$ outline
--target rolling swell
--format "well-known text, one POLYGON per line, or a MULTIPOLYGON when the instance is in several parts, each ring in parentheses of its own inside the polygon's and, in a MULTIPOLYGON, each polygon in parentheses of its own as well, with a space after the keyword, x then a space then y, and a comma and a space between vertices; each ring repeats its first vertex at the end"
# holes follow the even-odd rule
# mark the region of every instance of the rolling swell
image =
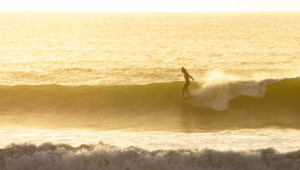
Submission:
POLYGON ((2 96, 0 100, 0 107, 4 110, 17 110, 29 112, 39 111, 50 112, 83 112, 87 113, 94 112, 100 112, 103 110, 110 112, 114 109, 122 109, 122 112, 126 114, 130 112, 148 109, 149 105, 155 105, 154 109, 159 108, 172 103, 173 106, 175 102, 179 102, 180 98, 180 93, 176 92, 176 91, 180 90, 182 83, 176 82, 174 83, 142 85, 132 85, 134 86, 127 85, 105 86, 75 86, 51 85, 38 85, 30 86, 32 85, 10 86, 0 86, 0 95, 2 96))
POLYGON ((18 123, 25 126, 37 126, 41 127, 52 126, 56 128, 74 127, 81 127, 107 129, 131 129, 154 130, 182 130, 187 131, 210 130, 216 130, 224 128, 234 128, 272 126, 285 126, 295 128, 299 128, 300 94, 300 81, 297 77, 292 79, 276 80, 264 80, 259 82, 243 81, 234 81, 211 82, 200 84, 192 83, 190 89, 194 96, 189 98, 181 98, 181 92, 182 82, 162 83, 143 85, 84 86, 40 85, 1 86, 0 89, 0 115, 4 119, 0 122, 3 126, 18 123))

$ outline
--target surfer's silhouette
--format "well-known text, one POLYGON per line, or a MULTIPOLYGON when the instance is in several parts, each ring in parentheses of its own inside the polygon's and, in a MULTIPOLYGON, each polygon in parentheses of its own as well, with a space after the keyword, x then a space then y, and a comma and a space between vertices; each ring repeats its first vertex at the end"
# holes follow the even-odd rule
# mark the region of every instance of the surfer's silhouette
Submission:
POLYGON ((190 78, 194 81, 193 77, 189 75, 185 68, 183 67, 182 66, 181 71, 184 75, 185 81, 186 81, 182 89, 182 93, 184 97, 185 90, 189 96, 190 94, 187 88, 190 84, 190 82, 189 78, 190 78))

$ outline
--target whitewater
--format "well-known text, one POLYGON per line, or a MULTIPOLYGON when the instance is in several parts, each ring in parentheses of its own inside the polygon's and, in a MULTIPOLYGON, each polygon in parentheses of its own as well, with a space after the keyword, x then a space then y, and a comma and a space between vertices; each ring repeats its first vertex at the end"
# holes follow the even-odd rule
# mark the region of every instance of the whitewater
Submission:
POLYGON ((112 169, 192 169, 300 169, 300 118, 299 114, 300 108, 300 36, 299 13, 129 13, 13 12, 0 12, 0 32, 0 169, 5 170, 112 169), (181 89, 184 83, 183 74, 179 71, 183 65, 194 79, 189 87, 192 97, 183 98, 181 89))

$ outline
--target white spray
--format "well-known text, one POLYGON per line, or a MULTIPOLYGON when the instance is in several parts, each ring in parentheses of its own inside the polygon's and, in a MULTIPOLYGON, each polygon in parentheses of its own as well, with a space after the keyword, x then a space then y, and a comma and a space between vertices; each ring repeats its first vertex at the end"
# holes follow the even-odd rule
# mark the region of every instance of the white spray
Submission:
POLYGON ((210 71, 204 79, 204 82, 201 89, 193 91, 192 94, 196 97, 190 101, 194 106, 198 106, 215 110, 219 111, 223 111, 228 109, 230 100, 235 98, 235 97, 243 95, 244 96, 248 96, 256 98, 260 98, 263 97, 266 91, 266 85, 274 83, 279 80, 274 80, 252 81, 242 81, 236 77, 222 73, 218 70, 210 71))

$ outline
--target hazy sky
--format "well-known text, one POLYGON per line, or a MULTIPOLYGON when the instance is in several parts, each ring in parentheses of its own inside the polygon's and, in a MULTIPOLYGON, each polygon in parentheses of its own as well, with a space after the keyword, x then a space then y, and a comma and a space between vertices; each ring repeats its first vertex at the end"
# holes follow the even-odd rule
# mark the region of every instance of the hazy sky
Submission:
POLYGON ((0 11, 288 11, 296 11, 300 12, 300 0, 0 0, 0 11))

